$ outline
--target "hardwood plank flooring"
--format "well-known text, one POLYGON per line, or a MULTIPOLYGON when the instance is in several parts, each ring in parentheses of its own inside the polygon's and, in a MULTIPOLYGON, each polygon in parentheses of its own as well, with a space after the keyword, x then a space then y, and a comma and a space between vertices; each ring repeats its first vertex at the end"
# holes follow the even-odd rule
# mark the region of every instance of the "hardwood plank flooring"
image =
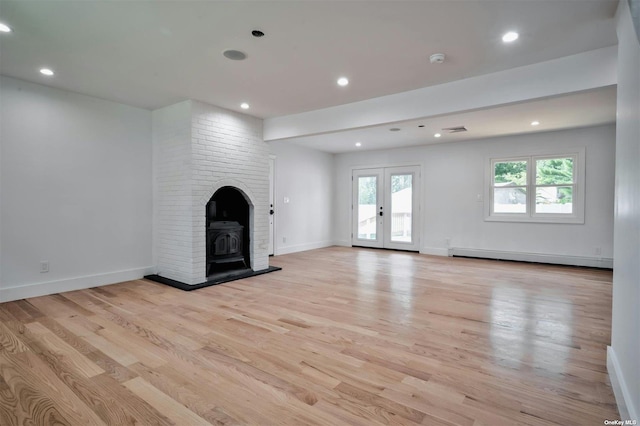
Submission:
POLYGON ((282 271, 188 292, 144 280, 0 304, 0 422, 3 426, 29 424, 110 425, 380 425, 602 425, 605 419, 619 419, 606 370, 606 347, 610 341, 612 272, 607 270, 472 259, 436 257, 400 252, 333 247, 272 258, 282 271))

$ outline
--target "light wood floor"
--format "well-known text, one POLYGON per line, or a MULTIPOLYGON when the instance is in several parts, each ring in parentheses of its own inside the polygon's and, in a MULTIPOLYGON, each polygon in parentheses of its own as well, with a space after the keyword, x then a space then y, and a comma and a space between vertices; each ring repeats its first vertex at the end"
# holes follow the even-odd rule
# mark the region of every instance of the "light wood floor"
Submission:
POLYGON ((374 425, 379 424, 469 425, 602 425, 604 420, 619 418, 606 372, 606 346, 610 343, 611 271, 429 256, 408 253, 334 247, 272 258, 284 270, 189 293, 144 280, 0 304, 0 424, 68 424, 81 425, 172 424, 190 426, 204 424, 374 425))

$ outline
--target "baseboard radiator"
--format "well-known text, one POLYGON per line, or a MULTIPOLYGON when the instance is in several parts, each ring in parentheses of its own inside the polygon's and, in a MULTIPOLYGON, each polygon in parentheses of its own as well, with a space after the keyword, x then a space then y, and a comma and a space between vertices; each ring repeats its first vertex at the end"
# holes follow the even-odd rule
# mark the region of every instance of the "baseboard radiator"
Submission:
POLYGON ((538 263, 555 264, 591 267, 609 269, 613 269, 613 259, 609 258, 574 256, 551 254, 503 251, 467 248, 456 248, 449 248, 448 252, 449 256, 456 257, 461 257, 480 258, 501 260, 518 261, 538 263))

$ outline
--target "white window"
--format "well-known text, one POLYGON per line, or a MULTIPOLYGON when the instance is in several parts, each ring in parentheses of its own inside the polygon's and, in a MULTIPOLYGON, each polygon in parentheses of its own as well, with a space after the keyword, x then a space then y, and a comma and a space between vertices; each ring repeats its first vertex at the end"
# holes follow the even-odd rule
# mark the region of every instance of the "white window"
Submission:
POLYGON ((584 223, 584 149, 571 153, 513 157, 507 158, 492 158, 488 163, 488 193, 485 199, 489 200, 486 221, 542 222, 559 223, 584 223))

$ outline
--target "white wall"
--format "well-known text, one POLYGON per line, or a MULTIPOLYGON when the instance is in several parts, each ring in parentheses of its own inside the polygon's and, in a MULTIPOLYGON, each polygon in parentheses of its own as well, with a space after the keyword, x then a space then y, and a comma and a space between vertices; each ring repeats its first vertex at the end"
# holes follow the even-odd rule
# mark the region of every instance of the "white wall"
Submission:
POLYGON ((275 231, 274 246, 276 255, 323 247, 332 246, 333 190, 334 184, 333 163, 334 155, 284 142, 269 142, 272 154, 276 155, 275 176, 275 231), (284 203, 285 196, 289 199, 289 203, 284 203))
POLYGON ((2 242, 0 300, 9 300, 110 283, 141 277, 152 264, 151 247, 152 184, 151 179, 151 119, 149 111, 2 76, 0 82, 1 152, 1 179, 2 189, 0 234, 2 242), (39 273, 40 263, 43 259, 50 261, 50 273, 39 273))
POLYGON ((615 130, 613 125, 524 135, 400 149, 358 152, 336 155, 336 199, 334 240, 339 244, 350 245, 351 225, 351 169, 371 166, 417 164, 422 165, 421 253, 446 254, 447 238, 451 247, 529 253, 540 253, 564 256, 595 257, 595 249, 599 246, 602 254, 596 257, 613 258, 613 205, 615 130), (586 146, 586 188, 585 225, 488 222, 484 220, 484 203, 476 201, 478 193, 484 195, 484 183, 488 158, 539 153, 568 151, 586 146))
POLYGON ((627 0, 621 0, 617 13, 618 51, 618 80, 615 203, 615 243, 612 330, 612 343, 608 353, 608 368, 622 418, 631 418, 639 420, 640 410, 640 306, 640 45, 633 28, 627 0))

